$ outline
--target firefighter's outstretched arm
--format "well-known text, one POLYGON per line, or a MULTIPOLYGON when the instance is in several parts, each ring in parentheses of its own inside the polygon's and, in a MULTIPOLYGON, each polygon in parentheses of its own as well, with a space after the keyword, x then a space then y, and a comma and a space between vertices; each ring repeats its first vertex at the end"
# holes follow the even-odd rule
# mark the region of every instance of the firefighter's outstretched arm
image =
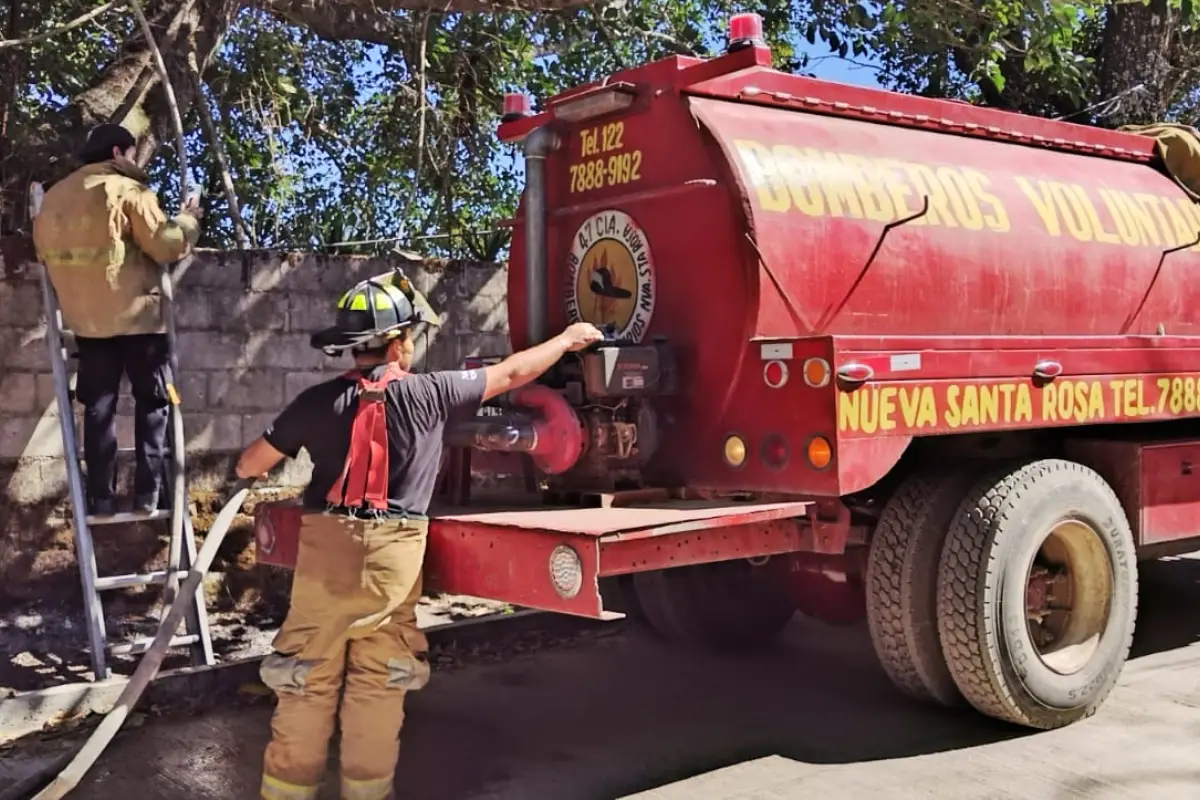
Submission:
POLYGON ((125 210, 130 223, 131 232, 136 243, 141 250, 162 266, 181 259, 196 243, 200 237, 199 212, 192 206, 174 218, 167 218, 162 210, 154 193, 147 188, 141 188, 127 197, 125 210))
POLYGON ((570 326, 557 336, 543 343, 516 353, 499 363, 485 368, 486 387, 484 393, 484 401, 530 383, 549 369, 566 353, 580 350, 603 339, 603 333, 591 323, 581 322, 570 326))
POLYGON ((279 451, 264 439, 260 437, 250 444, 240 456, 236 466, 236 473, 239 479, 253 479, 262 477, 287 456, 279 451))

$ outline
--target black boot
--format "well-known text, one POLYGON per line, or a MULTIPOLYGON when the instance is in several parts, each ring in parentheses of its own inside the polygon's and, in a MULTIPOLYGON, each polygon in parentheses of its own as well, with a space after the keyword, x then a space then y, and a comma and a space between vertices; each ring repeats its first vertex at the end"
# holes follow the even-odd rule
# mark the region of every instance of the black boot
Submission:
POLYGON ((138 513, 151 514, 159 510, 159 493, 157 490, 145 493, 138 493, 135 498, 134 507, 134 511, 138 513))
POLYGON ((91 499, 89 503, 89 516, 108 517, 114 516, 117 512, 115 499, 111 497, 91 499))

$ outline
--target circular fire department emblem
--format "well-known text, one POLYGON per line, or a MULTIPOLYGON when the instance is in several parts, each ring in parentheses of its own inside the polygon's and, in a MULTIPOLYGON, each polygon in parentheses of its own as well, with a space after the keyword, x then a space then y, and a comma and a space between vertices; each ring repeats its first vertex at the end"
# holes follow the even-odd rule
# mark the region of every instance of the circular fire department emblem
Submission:
POLYGON ((653 315, 655 300, 655 277, 653 260, 645 233, 629 215, 619 210, 604 210, 584 221, 575 233, 568 262, 567 316, 571 322, 584 321, 600 326, 614 326, 616 338, 641 342, 653 315))

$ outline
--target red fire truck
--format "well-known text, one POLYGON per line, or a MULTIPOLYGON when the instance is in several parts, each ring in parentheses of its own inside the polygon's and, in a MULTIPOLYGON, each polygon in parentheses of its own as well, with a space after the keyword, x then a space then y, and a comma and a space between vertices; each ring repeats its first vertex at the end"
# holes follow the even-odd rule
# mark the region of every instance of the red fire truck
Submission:
MULTIPOLYGON (((500 137, 523 145, 527 183, 512 249, 508 309, 513 345, 533 344, 572 319, 608 325, 613 341, 562 362, 549 375, 457 430, 447 482, 454 499, 431 528, 428 567, 432 587, 601 620, 629 613, 664 636, 694 644, 743 648, 772 641, 796 612, 837 625, 866 620, 883 669, 902 692, 931 702, 970 705, 987 715, 1034 728, 1061 727, 1095 712, 1112 688, 1127 658, 1136 618, 1138 561, 1200 549, 1200 314, 1200 211, 1163 168, 1152 138, 806 78, 775 71, 756 16, 734 18, 728 53, 710 60, 673 56, 555 96, 535 115, 521 96, 508 97, 500 137), (532 468, 536 502, 504 507, 470 502, 471 450, 513 453, 532 468)), ((297 508, 278 504, 258 512, 259 560, 287 567, 294 557, 297 508)))

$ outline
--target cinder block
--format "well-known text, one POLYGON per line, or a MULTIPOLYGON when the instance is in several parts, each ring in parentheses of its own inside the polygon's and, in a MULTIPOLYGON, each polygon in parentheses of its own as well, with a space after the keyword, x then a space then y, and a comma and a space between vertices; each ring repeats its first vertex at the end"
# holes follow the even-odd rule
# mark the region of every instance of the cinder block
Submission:
POLYGON ((185 416, 190 413, 206 410, 209 406, 208 395, 208 373, 201 371, 188 372, 181 369, 182 374, 177 382, 177 386, 185 416))
POLYGON ((194 454, 203 453, 219 453, 239 450, 241 445, 241 414, 227 413, 225 414, 196 414, 185 418, 185 436, 187 440, 187 451, 194 454))
POLYGON ((300 372, 287 372, 284 377, 284 404, 290 402, 306 389, 317 384, 330 379, 331 374, 321 371, 304 371, 300 372))
POLYGON ((288 311, 288 296, 281 292, 248 292, 219 290, 211 292, 209 299, 217 326, 224 331, 267 331, 282 330, 287 327, 288 311))
POLYGON ((198 287, 189 290, 181 289, 177 290, 175 306, 176 320, 176 327, 178 331, 191 330, 208 330, 214 328, 214 316, 207 291, 198 287))
POLYGON ((0 361, 6 368, 36 372, 50 369, 50 358, 44 336, 44 326, 30 328, 10 329, 11 336, 0 338, 0 345, 4 348, 0 353, 0 361))
POLYGON ((22 281, 18 282, 0 281, 0 317, 6 325, 17 327, 36 327, 41 319, 44 305, 39 283, 22 281))
POLYGON ((238 363, 243 351, 244 338, 230 334, 204 331, 185 331, 180 333, 178 338, 180 369, 185 372, 189 370, 226 370, 234 368, 238 363))
POLYGON ((6 416, 0 420, 0 459, 7 460, 44 457, 53 458, 62 456, 62 443, 57 417, 49 414, 41 416, 6 416))
POLYGON ((283 372, 275 369, 252 369, 243 371, 213 372, 209 374, 208 398, 211 408, 235 410, 260 409, 279 409, 283 402, 283 372))
POLYGON ((252 442, 261 436, 272 423, 277 416, 279 412, 271 413, 247 414, 242 416, 242 425, 241 444, 243 448, 252 442))
POLYGON ((198 288, 228 288, 235 289, 242 286, 242 267, 240 257, 232 257, 221 251, 204 250, 197 253, 186 273, 179 279, 178 283, 181 290, 194 290, 198 288))
POLYGON ((288 330, 293 332, 312 333, 331 326, 335 319, 335 300, 327 296, 293 293, 288 296, 288 330))
POLYGON ((35 374, 28 372, 8 372, 0 377, 0 412, 20 414, 32 413, 41 409, 36 409, 37 397, 37 383, 35 374))
POLYGON ((308 335, 289 333, 275 336, 265 343, 256 358, 260 363, 269 364, 288 370, 307 370, 322 369, 327 357, 320 351, 311 347, 308 335))

